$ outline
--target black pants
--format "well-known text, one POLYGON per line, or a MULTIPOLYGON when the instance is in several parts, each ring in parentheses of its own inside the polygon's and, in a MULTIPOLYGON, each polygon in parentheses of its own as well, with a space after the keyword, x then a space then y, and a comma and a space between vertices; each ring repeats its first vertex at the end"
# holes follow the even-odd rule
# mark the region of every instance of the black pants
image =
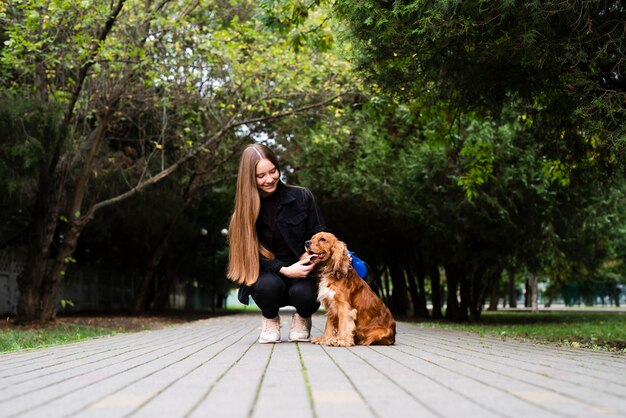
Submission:
POLYGON ((277 316, 280 307, 289 306, 295 307, 298 314, 303 317, 309 317, 319 309, 320 305, 317 299, 318 286, 315 278, 310 277, 302 278, 288 278, 284 276, 266 272, 262 272, 257 281, 250 289, 250 294, 266 318, 273 318, 277 316))

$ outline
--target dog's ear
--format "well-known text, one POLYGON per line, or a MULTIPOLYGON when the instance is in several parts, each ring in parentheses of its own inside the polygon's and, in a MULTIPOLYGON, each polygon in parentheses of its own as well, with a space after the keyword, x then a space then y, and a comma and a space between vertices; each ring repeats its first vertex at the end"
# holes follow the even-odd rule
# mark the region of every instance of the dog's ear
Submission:
POLYGON ((336 278, 342 278, 347 276, 350 266, 350 262, 348 256, 347 248, 346 244, 341 241, 337 240, 334 244, 332 248, 332 260, 333 270, 338 277, 336 278))

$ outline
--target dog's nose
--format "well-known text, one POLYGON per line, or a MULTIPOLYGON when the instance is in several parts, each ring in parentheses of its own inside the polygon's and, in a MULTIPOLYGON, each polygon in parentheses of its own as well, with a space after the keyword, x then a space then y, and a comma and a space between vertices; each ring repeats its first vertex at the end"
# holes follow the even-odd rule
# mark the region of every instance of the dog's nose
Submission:
POLYGON ((311 243, 311 241, 309 240, 305 242, 305 247, 308 248, 310 247, 311 243))

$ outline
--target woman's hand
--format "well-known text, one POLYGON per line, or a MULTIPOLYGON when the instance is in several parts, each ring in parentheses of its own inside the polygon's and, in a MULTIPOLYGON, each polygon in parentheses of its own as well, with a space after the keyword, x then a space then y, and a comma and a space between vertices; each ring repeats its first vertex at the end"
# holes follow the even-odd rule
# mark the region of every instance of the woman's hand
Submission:
POLYGON ((282 267, 279 271, 284 276, 292 278, 303 278, 307 276, 311 272, 315 266, 311 261, 311 257, 307 257, 291 265, 286 267, 282 267))

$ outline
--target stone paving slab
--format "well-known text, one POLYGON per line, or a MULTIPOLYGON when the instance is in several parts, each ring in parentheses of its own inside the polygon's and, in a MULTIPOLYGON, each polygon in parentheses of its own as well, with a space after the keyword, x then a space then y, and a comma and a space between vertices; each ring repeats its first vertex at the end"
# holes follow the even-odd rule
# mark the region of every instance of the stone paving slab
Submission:
MULTIPOLYGON (((107 337, 55 347, 0 355, 0 418, 27 417, 250 417, 266 418, 405 417, 626 417, 626 356, 604 352, 539 345, 405 323, 398 323, 397 345, 389 347, 337 348, 286 342, 291 312, 282 312, 282 344, 257 344, 261 321, 259 314, 241 314, 208 319, 166 329, 107 337)), ((313 317, 313 335, 321 335, 326 317, 320 314, 313 317)))

